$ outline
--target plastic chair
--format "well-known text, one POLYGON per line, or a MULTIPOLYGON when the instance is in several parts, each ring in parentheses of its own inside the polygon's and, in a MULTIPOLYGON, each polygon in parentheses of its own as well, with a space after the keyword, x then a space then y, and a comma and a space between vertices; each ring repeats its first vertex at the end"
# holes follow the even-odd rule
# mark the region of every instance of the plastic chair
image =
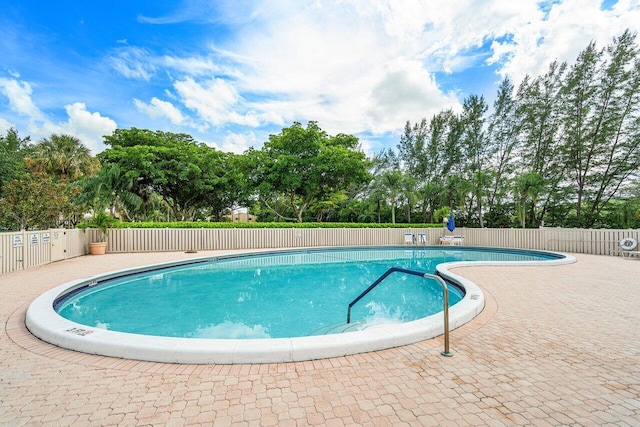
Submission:
POLYGON ((424 233, 418 233, 418 244, 426 245, 426 234, 424 233))

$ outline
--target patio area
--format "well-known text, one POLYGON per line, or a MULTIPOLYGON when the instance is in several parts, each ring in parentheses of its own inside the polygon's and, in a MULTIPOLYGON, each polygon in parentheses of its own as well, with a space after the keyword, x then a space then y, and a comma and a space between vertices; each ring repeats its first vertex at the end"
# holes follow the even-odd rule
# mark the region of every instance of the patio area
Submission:
POLYGON ((640 415, 640 259, 576 254, 576 264, 548 267, 469 267, 454 270, 482 287, 487 301, 485 310, 471 322, 451 333, 452 358, 441 357, 442 337, 403 347, 372 353, 306 362, 254 365, 175 365, 117 359, 66 351, 38 340, 24 328, 26 306, 44 291, 62 283, 107 271, 222 252, 208 251, 190 255, 182 252, 163 253, 112 254, 98 257, 85 256, 0 276, 0 425, 105 426, 168 425, 342 426, 355 425, 498 426, 527 425, 636 426, 640 415))

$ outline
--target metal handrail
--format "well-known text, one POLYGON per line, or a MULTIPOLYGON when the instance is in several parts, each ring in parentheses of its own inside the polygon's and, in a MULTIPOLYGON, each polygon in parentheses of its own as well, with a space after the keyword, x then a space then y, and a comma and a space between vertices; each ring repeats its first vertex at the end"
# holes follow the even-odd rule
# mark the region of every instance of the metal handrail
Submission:
POLYGON ((449 306, 448 289, 445 281, 440 276, 433 274, 407 269, 396 267, 390 268, 357 297, 348 305, 347 324, 351 322, 351 310, 354 305, 367 294, 391 274, 397 272, 418 276, 423 278, 427 278, 435 280, 442 286, 444 297, 444 351, 441 352, 442 356, 451 357, 454 355, 449 350, 449 317, 448 312, 449 306))

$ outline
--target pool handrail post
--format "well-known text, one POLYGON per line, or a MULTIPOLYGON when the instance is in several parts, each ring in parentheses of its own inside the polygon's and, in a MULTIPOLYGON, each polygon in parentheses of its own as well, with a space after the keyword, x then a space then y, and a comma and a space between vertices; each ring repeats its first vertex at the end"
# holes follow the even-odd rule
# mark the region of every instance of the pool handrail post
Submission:
POLYGON ((440 354, 446 357, 452 357, 453 355, 449 348, 449 300, 448 289, 445 281, 439 275, 421 272, 419 271, 395 267, 390 268, 357 297, 348 305, 347 324, 351 322, 351 308, 363 297, 367 294, 393 272, 399 272, 435 280, 440 284, 443 290, 443 297, 444 328, 444 350, 440 354))
POLYGON ((425 278, 429 278, 434 279, 439 282, 443 289, 443 303, 444 307, 443 311, 444 315, 444 350, 440 354, 446 357, 452 357, 454 353, 450 352, 449 343, 449 313, 448 315, 449 306, 448 289, 445 281, 438 275, 426 273, 422 276, 425 278))

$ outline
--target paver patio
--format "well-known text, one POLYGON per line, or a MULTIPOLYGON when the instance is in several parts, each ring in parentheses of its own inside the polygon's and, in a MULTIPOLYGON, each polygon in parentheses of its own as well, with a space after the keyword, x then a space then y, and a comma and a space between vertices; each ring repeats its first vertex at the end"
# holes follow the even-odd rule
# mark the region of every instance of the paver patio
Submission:
POLYGON ((577 254, 576 264, 550 267, 484 267, 460 268, 455 271, 477 283, 485 292, 487 307, 476 319, 451 334, 452 358, 441 357, 442 338, 379 352, 316 361, 281 364, 247 365, 175 365, 117 359, 66 351, 40 341, 28 333, 23 320, 28 304, 43 291, 65 282, 106 271, 214 253, 204 252, 197 254, 173 253, 113 254, 100 257, 82 257, 0 276, 0 425, 12 426, 29 425, 123 425, 212 425, 301 426, 385 425, 490 426, 529 425, 640 426, 640 260, 577 254))

